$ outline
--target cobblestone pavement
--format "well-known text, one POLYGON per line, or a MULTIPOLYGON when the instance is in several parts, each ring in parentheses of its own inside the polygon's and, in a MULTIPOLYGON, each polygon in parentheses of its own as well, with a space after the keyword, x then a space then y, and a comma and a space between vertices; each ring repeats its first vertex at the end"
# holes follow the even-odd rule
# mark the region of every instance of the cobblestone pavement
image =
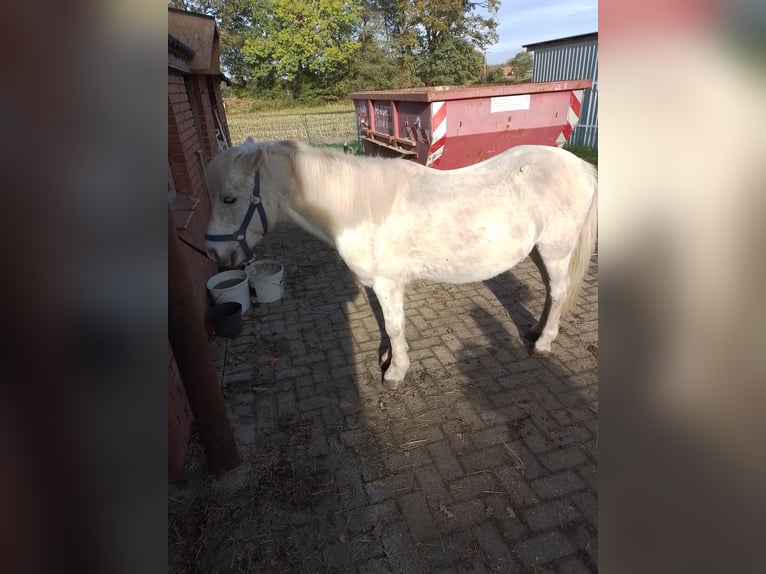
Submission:
POLYGON ((239 469, 222 478, 207 480, 201 457, 191 457, 184 480, 170 489, 170 555, 174 571, 237 572, 590 572, 597 572, 597 432, 598 298, 595 254, 576 307, 565 317, 551 355, 542 359, 528 356, 529 343, 520 337, 543 307, 544 290, 537 270, 528 258, 508 273, 486 282, 463 285, 413 284, 407 290, 405 309, 412 367, 404 383, 394 391, 382 387, 379 360, 382 316, 373 294, 358 285, 336 252, 292 225, 277 229, 260 244, 259 257, 275 257, 285 265, 285 297, 279 302, 257 306, 247 314, 244 332, 237 339, 212 341, 234 430, 246 461, 239 469))

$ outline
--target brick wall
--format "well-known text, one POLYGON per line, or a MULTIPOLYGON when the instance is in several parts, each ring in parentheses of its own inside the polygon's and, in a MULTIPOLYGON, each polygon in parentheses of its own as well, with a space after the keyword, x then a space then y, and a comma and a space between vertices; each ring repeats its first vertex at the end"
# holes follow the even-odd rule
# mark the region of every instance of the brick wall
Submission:
POLYGON ((168 153, 170 165, 178 192, 188 193, 195 197, 202 197, 205 193, 203 175, 197 153, 200 145, 189 98, 183 76, 179 74, 168 74, 168 153))
MULTIPOLYGON (((168 74, 168 159, 178 193, 185 193, 200 200, 186 229, 177 231, 183 242, 183 256, 199 305, 197 312, 203 312, 210 305, 205 285, 210 276, 218 269, 212 261, 188 245, 192 245, 204 253, 205 249, 204 236, 210 216, 210 206, 199 156, 196 151, 204 148, 204 143, 200 142, 200 135, 206 132, 205 124, 211 126, 212 116, 210 97, 199 99, 196 94, 194 96, 199 117, 195 118, 185 79, 181 74, 168 74), (198 112, 207 109, 207 114, 198 112), (202 101, 207 100, 206 107, 202 101)), ((206 82, 206 76, 192 76, 189 83, 193 85, 206 82)))
POLYGON ((202 146, 207 160, 212 159, 218 150, 216 135, 215 131, 216 127, 215 119, 213 112, 212 100, 214 95, 210 90, 207 76, 195 75, 190 78, 192 96, 194 99, 199 116, 198 126, 201 134, 202 142, 202 146))

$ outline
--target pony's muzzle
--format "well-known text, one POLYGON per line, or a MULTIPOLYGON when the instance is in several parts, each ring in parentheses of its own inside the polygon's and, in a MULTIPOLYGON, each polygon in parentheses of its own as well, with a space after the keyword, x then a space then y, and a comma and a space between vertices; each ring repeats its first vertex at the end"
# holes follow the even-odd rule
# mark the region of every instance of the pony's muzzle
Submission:
POLYGON ((207 247, 207 252, 210 258, 214 260, 219 263, 221 262, 221 258, 219 253, 217 249, 213 247, 207 247))
POLYGON ((220 265, 234 267, 238 262, 239 257, 236 249, 231 249, 219 251, 219 248, 213 247, 207 247, 208 256, 220 265))

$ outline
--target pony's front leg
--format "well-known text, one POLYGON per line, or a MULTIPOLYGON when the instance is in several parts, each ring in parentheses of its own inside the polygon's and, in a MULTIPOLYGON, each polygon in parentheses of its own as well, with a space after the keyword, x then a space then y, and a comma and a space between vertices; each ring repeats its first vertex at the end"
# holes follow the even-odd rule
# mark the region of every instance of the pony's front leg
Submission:
POLYGON ((405 322, 403 305, 404 291, 404 285, 385 278, 376 278, 373 284, 373 289, 377 297, 383 313, 386 331, 389 337, 391 346, 391 362, 385 373, 384 379, 389 382, 396 383, 400 382, 404 379, 410 364, 407 353, 408 347, 405 337, 405 322))

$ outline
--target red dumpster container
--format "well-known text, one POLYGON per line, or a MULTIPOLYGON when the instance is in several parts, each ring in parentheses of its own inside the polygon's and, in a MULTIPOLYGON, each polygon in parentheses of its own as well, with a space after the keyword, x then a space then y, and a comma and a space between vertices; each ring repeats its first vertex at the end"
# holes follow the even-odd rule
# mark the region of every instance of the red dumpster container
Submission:
POLYGON ((358 125, 366 154, 388 157, 405 157, 434 168, 445 170, 459 168, 479 162, 517 145, 534 144, 562 146, 578 123, 584 89, 592 87, 591 80, 564 81, 507 85, 452 86, 429 87, 352 93, 348 96, 354 101, 358 125))

